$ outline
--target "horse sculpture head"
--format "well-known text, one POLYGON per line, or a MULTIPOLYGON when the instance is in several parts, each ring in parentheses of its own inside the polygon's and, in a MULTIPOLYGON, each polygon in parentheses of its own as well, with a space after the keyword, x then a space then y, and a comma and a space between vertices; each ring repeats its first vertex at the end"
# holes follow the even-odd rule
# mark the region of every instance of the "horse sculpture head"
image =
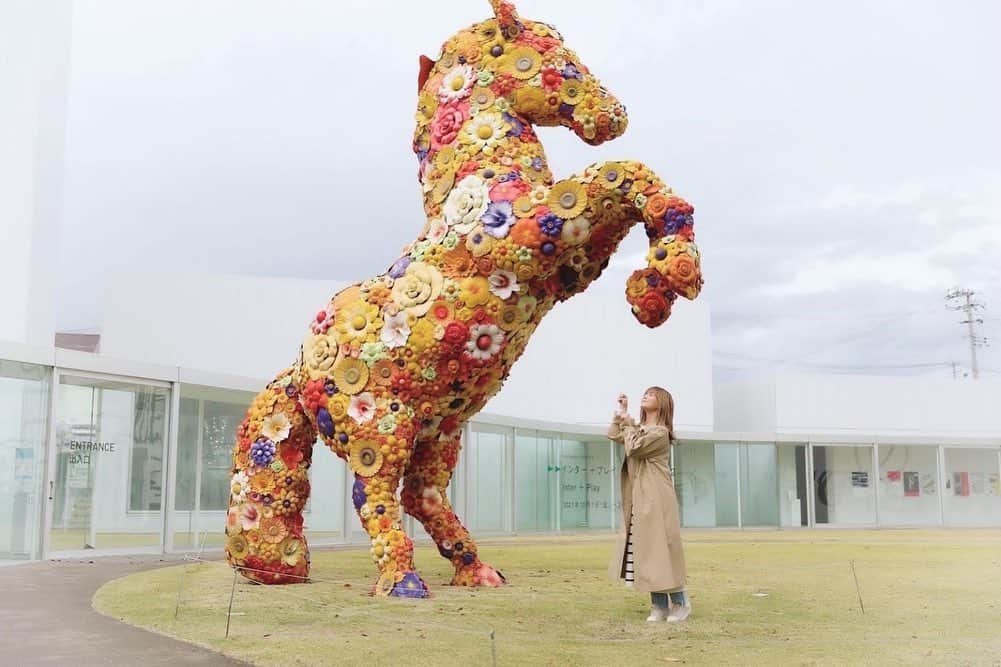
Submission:
POLYGON ((597 145, 621 135, 627 127, 626 111, 622 104, 604 88, 598 80, 565 44, 559 32, 550 25, 521 18, 508 0, 490 0, 495 16, 456 34, 447 42, 455 47, 436 62, 422 56, 419 86, 421 93, 447 99, 450 91, 458 98, 472 92, 469 98, 473 108, 488 108, 500 97, 507 114, 529 125, 567 127, 588 144, 597 145))

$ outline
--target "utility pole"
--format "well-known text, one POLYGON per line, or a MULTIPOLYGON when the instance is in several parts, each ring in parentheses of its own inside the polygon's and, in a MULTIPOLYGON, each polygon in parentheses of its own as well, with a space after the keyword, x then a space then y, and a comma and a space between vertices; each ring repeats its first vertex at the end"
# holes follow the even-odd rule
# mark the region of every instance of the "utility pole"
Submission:
POLYGON ((973 378, 978 379, 979 375, 976 352, 977 348, 986 345, 988 339, 976 336, 975 324, 983 324, 983 319, 975 317, 975 311, 983 309, 984 305, 974 300, 976 292, 970 289, 954 289, 946 295, 946 307, 951 310, 962 311, 966 318, 959 323, 967 325, 971 359, 971 369, 973 378))

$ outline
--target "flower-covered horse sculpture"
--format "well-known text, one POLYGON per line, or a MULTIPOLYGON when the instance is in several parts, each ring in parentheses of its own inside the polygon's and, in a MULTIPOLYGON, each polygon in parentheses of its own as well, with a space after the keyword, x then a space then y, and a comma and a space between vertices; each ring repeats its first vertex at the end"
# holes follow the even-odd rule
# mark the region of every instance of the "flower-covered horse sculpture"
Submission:
POLYGON ((497 586, 505 581, 499 572, 481 561, 477 546, 451 507, 445 492, 459 455, 461 428, 499 389, 542 317, 556 304, 584 290, 600 273, 634 222, 644 223, 650 242, 647 266, 627 279, 626 296, 638 321, 653 328, 668 319, 676 294, 695 299, 702 283, 692 227, 693 207, 674 194, 647 166, 634 162, 611 162, 589 167, 582 174, 554 183, 533 126, 565 126, 593 146, 621 135, 628 123, 624 107, 604 89, 551 26, 519 18, 510 2, 493 1, 494 17, 460 32, 446 42, 437 63, 422 57, 414 148, 419 160, 427 222, 421 235, 386 273, 338 292, 313 320, 298 360, 256 397, 237 433, 225 548, 230 563, 247 577, 262 583, 304 582, 310 567, 301 514, 310 490, 308 470, 316 437, 349 463, 354 475, 352 497, 379 570, 376 594, 425 597, 428 587, 414 569, 412 542, 402 528, 401 510, 417 518, 455 568, 453 584, 497 586))

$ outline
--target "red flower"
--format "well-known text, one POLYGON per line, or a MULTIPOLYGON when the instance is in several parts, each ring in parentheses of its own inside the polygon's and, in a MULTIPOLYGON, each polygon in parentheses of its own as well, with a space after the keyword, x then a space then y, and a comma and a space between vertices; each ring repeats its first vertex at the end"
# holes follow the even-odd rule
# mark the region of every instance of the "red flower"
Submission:
POLYGON ((454 414, 443 419, 439 426, 439 430, 446 435, 452 435, 458 426, 458 416, 454 414))
POLYGON ((530 190, 529 184, 519 179, 496 184, 490 190, 490 199, 492 202, 505 201, 513 201, 530 190))
POLYGON ((547 66, 542 69, 542 84, 544 89, 551 92, 559 89, 563 81, 563 75, 557 70, 551 66, 547 66))
POLYGON ((465 343, 469 335, 468 328, 463 322, 453 321, 446 326, 443 340, 454 345, 459 345, 465 343))
POLYGON ((467 161, 457 170, 455 178, 456 182, 457 182, 466 176, 475 172, 479 169, 479 163, 475 161, 467 161))
POLYGON ((304 455, 303 451, 297 447, 291 446, 284 444, 280 448, 280 455, 287 468, 294 470, 303 459, 304 455))
POLYGON ((505 96, 511 93, 518 85, 518 80, 506 73, 500 73, 495 78, 491 86, 491 90, 498 96, 505 96))

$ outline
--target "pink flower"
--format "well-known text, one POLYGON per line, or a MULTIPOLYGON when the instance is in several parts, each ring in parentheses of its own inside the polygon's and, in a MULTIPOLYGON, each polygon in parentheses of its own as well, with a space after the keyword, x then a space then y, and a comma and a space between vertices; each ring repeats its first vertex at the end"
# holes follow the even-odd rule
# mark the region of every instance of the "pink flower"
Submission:
POLYGON ((431 149, 437 150, 454 142, 461 128, 468 117, 469 106, 468 102, 452 101, 439 106, 431 123, 431 149))
POLYGON ((356 422, 361 423, 369 421, 373 418, 375 411, 375 403, 373 395, 369 392, 365 392, 351 397, 348 413, 356 422))
POLYGON ((492 202, 505 201, 512 201, 527 193, 530 189, 529 185, 519 179, 496 184, 490 190, 490 199, 492 202))
POLYGON ((244 530, 251 530, 259 527, 261 515, 258 503, 245 503, 240 508, 240 518, 241 524, 244 530))

